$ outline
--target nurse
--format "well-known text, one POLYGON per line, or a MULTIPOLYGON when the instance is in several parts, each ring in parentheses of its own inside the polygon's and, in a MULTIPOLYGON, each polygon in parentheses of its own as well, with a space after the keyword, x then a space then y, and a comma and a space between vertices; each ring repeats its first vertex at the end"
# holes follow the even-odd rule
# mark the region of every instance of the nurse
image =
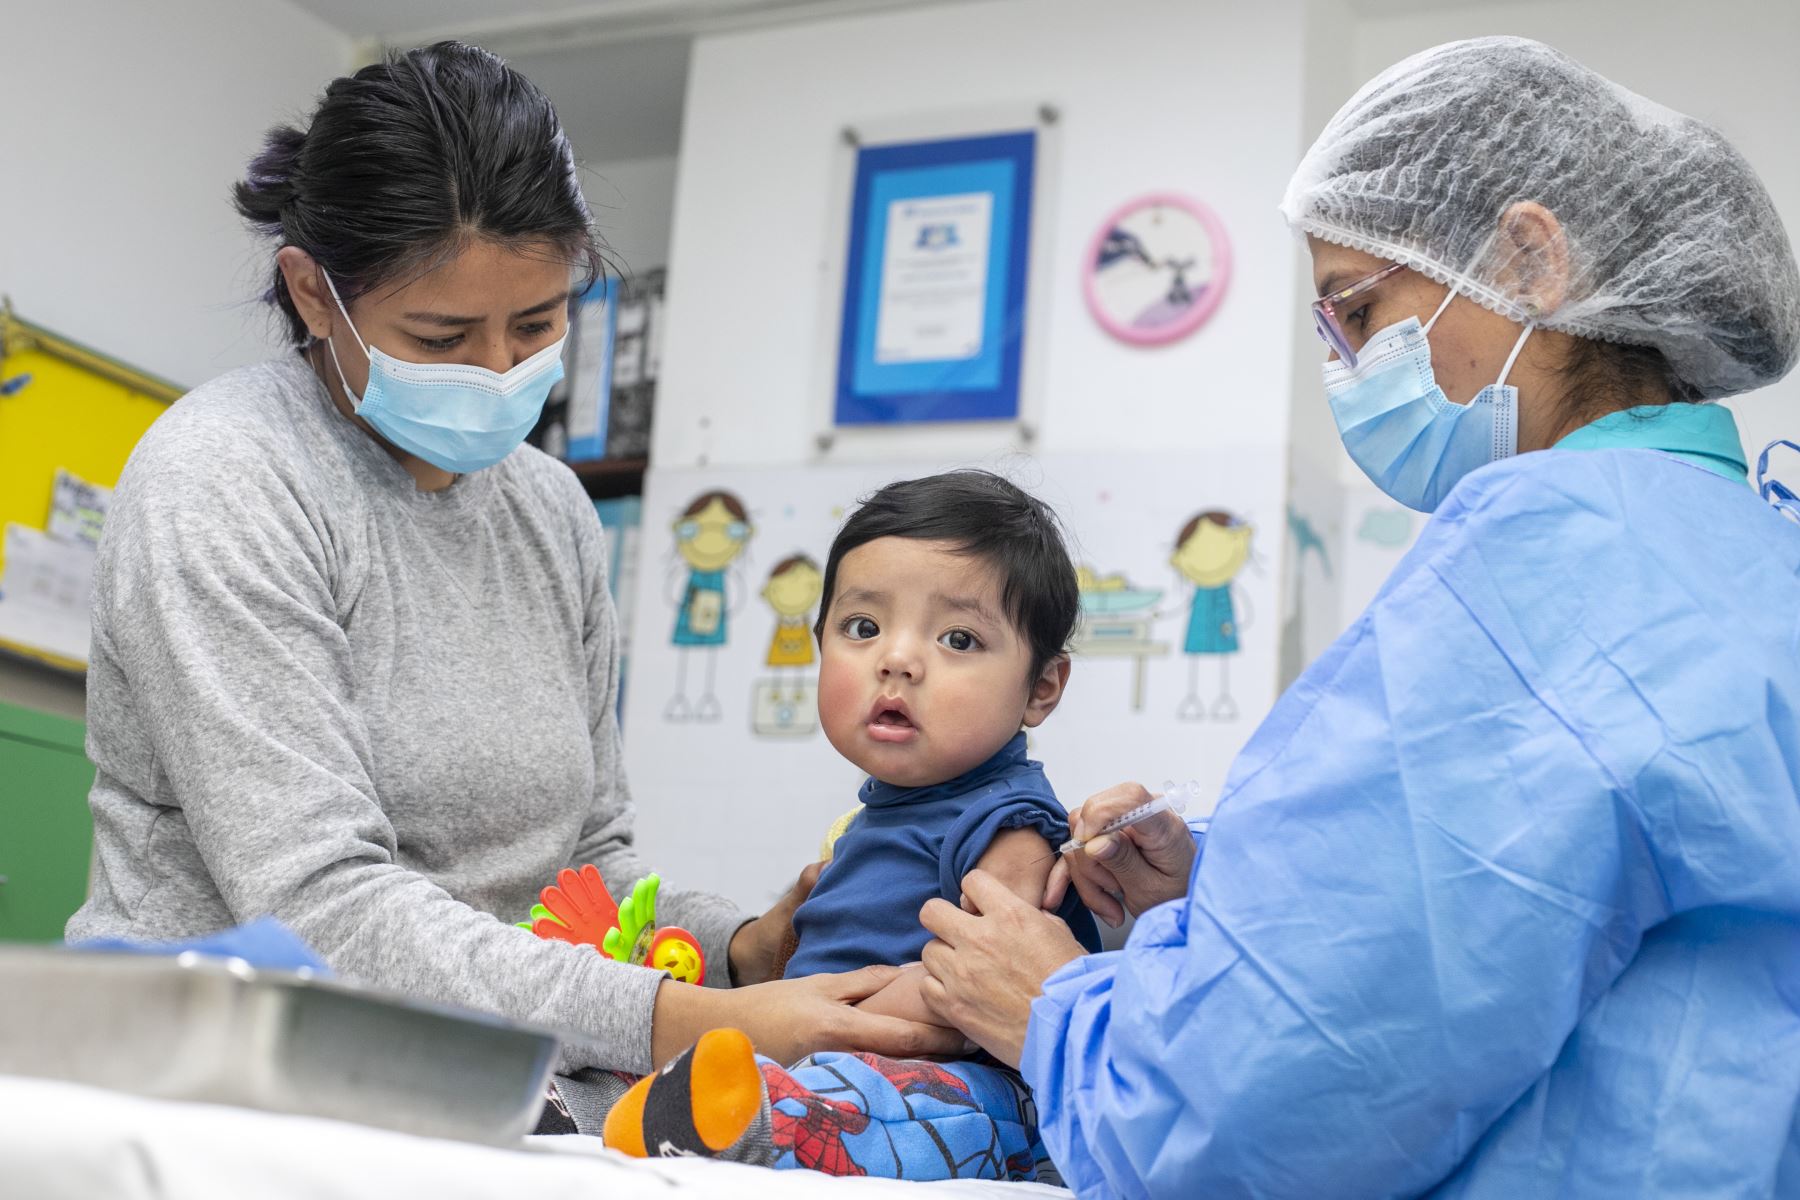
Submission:
MULTIPOLYGON (((1788 239, 1755 173, 1714 130, 1632 95, 1537 42, 1492 38, 1446 45, 1401 62, 1361 90, 1330 123, 1293 177, 1282 212, 1311 248, 1330 409, 1356 462, 1394 499, 1435 515, 1366 613, 1282 698, 1233 766, 1207 834, 1165 817, 1071 855, 1074 883, 1099 915, 1141 915, 1123 951, 1083 957, 1064 931, 978 873, 964 883, 976 913, 928 905, 927 1002, 1032 1084, 1050 1151, 1081 1196, 1800 1196, 1800 528, 1757 495, 1724 397, 1774 382, 1793 366, 1800 340, 1800 282, 1788 239)), ((1092 829, 1145 796, 1128 784, 1088 800, 1079 820, 1092 829)))
MULTIPOLYGON (((617 891, 647 870, 633 848, 633 802, 620 765, 618 622, 607 590, 602 531, 582 487, 565 467, 522 443, 559 374, 569 295, 603 266, 567 140, 545 95, 489 53, 445 42, 398 55, 330 83, 307 128, 277 128, 235 193, 240 213, 275 244, 271 294, 292 349, 278 358, 221 376, 179 400, 138 445, 116 493, 96 569, 88 717, 97 862, 91 899, 69 922, 68 936, 176 940, 273 913, 344 975, 389 989, 569 1030, 563 1066, 646 1071, 717 1025, 739 1025, 781 1058, 847 1045, 901 1056, 961 1048, 959 1036, 850 1007, 892 978, 888 970, 722 989, 769 979, 805 884, 756 921, 714 895, 666 888, 658 900, 665 917, 699 935, 715 987, 697 988, 514 927, 560 867, 593 862, 617 891)), ((654 863, 677 882, 687 863, 654 863)))

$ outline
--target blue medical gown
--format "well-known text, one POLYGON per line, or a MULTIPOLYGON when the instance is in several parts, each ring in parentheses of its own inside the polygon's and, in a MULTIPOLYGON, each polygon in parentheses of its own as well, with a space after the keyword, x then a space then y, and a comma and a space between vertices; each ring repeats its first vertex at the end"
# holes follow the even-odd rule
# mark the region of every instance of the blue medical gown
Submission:
POLYGON ((1282 698, 1233 766, 1185 899, 1145 913, 1123 951, 1081 959, 1054 975, 1035 1004, 1023 1061, 1052 1155, 1082 1197, 1645 1197, 1800 1196, 1800 533, 1742 485, 1651 450, 1528 454, 1472 474, 1450 497, 1367 612, 1282 698))

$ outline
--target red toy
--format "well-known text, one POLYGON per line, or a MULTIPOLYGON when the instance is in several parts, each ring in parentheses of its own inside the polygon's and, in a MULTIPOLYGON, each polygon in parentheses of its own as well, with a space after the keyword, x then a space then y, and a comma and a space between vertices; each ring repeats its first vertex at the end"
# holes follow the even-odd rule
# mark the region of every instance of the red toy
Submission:
POLYGON ((661 880, 654 872, 637 882, 623 904, 615 903, 596 868, 591 863, 578 870, 564 869, 558 875, 556 884, 544 888, 528 922, 520 923, 539 937, 590 946, 616 960, 663 970, 678 981, 699 984, 705 976, 705 958, 696 936, 678 926, 655 926, 655 899, 661 880))

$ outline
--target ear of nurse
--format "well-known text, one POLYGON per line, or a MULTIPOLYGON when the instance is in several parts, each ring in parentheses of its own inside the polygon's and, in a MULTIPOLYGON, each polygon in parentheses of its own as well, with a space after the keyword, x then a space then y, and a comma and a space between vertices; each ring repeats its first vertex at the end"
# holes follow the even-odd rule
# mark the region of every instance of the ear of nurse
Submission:
MULTIPOLYGON (((1535 326, 1509 371, 1505 365, 1526 326, 1459 294, 1442 310, 1428 332, 1434 378, 1450 400, 1465 405, 1506 371, 1506 382, 1519 390, 1518 452, 1546 449, 1590 418, 1581 396, 1571 394, 1570 364, 1577 358, 1581 338, 1535 326)), ((1574 278, 1567 237, 1555 214, 1536 201, 1522 200, 1509 205, 1497 221, 1494 236, 1483 254, 1483 274, 1524 313, 1540 320, 1556 312, 1567 298, 1574 278)), ((1424 326, 1438 311, 1450 289, 1418 272, 1406 269, 1354 298, 1341 311, 1339 321, 1352 346, 1359 348, 1378 332, 1413 316, 1424 326)), ((1391 260, 1309 236, 1315 289, 1323 297, 1391 265, 1391 260)), ((1647 404, 1667 396, 1644 398, 1647 404)))

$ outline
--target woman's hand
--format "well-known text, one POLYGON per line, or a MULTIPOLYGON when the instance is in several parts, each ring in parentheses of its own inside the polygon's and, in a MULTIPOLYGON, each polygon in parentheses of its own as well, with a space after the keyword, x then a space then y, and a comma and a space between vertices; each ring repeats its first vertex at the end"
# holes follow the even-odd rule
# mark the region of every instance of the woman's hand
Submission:
POLYGON ((808 896, 818 880, 823 865, 815 862, 807 866, 787 893, 763 915, 741 926, 733 936, 728 950, 730 977, 734 986, 746 986, 764 983, 777 977, 783 953, 793 934, 793 916, 798 907, 808 896))
MULTIPOLYGON (((1126 910, 1136 916, 1159 904, 1186 895, 1195 853, 1191 831, 1178 814, 1165 811, 1110 835, 1093 837, 1083 848, 1061 856, 1051 871, 1041 907, 1052 911, 1061 904, 1071 881, 1089 910, 1115 928, 1122 923, 1126 910)), ((1126 782, 1092 796, 1071 815, 1072 836, 1083 839, 1086 830, 1096 830, 1153 798, 1141 785, 1126 782)))
POLYGON ((895 1017, 928 1024, 941 1025, 939 1018, 925 1003, 920 992, 923 981, 928 977, 921 963, 904 964, 895 979, 880 990, 855 1005, 861 1011, 895 1017))
POLYGON ((657 993, 652 1028, 652 1057, 657 1068, 684 1050, 709 1029, 734 1026, 748 1035, 758 1052, 786 1065, 810 1053, 828 1050, 863 1051, 896 1058, 945 1057, 966 1053, 967 1041, 956 1030, 859 1010, 853 1005, 888 986, 900 973, 899 967, 871 966, 858 971, 771 982, 725 991, 665 980, 657 993))
POLYGON ((921 911, 921 922, 937 938, 925 946, 922 957, 927 976, 921 983, 921 996, 941 1020, 956 1027, 993 1056, 1016 1067, 1022 1054, 1033 999, 1041 993, 1044 981, 1060 967, 1086 953, 1063 922, 1020 899, 999 880, 978 869, 963 879, 964 911, 939 898, 929 901, 921 911))

